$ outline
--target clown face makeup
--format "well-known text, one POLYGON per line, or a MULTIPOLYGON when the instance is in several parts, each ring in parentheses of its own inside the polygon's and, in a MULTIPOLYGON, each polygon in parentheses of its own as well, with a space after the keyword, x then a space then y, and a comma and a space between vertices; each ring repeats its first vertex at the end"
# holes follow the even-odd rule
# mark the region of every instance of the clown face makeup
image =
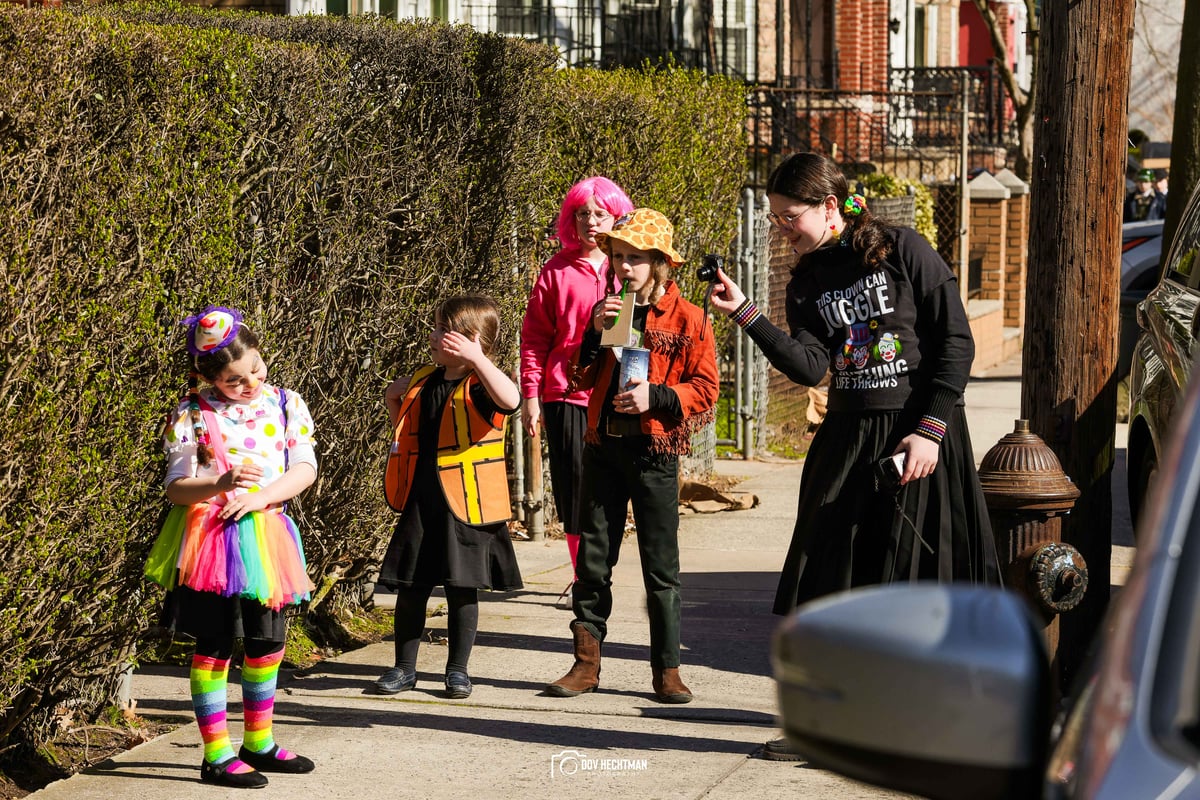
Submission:
POLYGON ((213 382, 216 389, 230 402, 242 404, 250 403, 261 394, 263 385, 267 376, 267 369, 258 350, 253 348, 247 350, 242 357, 229 363, 213 382))

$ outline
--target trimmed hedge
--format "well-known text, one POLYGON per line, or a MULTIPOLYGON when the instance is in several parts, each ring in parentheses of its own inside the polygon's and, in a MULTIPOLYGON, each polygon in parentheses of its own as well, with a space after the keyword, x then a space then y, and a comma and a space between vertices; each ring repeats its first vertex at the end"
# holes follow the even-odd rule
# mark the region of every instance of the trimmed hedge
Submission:
POLYGON ((426 361, 430 308, 447 294, 482 290, 498 298, 505 318, 500 362, 515 367, 516 336, 529 280, 546 254, 543 235, 566 188, 586 174, 604 173, 621 182, 638 204, 657 206, 676 222, 686 256, 729 248, 744 168, 742 89, 733 83, 683 71, 555 72, 549 49, 460 27, 358 18, 285 18, 158 7, 119 6, 68 11, 0 10, 0 444, 0 747, 39 740, 49 711, 69 697, 99 703, 155 614, 160 596, 139 574, 162 509, 160 429, 187 376, 178 320, 210 302, 239 306, 262 338, 271 381, 302 393, 316 418, 321 469, 317 484, 293 504, 320 592, 304 613, 317 632, 336 639, 338 609, 352 600, 339 586, 370 574, 394 518, 382 501, 379 482, 388 437, 381 392, 388 381, 426 361))

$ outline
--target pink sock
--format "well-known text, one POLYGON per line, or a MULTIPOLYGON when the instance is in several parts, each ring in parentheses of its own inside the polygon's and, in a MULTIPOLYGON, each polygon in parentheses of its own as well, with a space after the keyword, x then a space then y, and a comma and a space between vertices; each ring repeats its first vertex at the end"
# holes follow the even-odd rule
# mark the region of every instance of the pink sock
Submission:
POLYGON ((577 572, 577 561, 580 538, 580 534, 572 533, 566 533, 565 535, 573 571, 577 572))

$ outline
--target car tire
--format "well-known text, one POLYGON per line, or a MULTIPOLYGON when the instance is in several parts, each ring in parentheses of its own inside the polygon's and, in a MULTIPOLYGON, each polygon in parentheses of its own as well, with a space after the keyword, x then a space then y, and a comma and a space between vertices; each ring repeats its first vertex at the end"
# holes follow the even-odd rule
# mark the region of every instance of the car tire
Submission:
POLYGON ((1147 498, 1157 477, 1158 471, 1158 464, 1157 455, 1152 445, 1148 445, 1136 465, 1136 470, 1130 482, 1130 504, 1135 540, 1139 537, 1139 529, 1140 521, 1147 498))

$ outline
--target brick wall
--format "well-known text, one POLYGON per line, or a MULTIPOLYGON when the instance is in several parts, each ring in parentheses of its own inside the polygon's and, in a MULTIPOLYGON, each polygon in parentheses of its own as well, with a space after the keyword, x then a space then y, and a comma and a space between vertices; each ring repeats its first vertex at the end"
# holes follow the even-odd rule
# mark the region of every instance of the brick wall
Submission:
POLYGON ((1014 328, 1023 328, 1025 308, 1026 268, 1028 257, 1028 216, 1029 196, 1025 194, 1012 197, 1008 204, 1008 243, 1005 268, 1004 317, 1004 326, 1014 328))
POLYGON ((836 47, 838 55, 839 88, 850 91, 884 91, 888 85, 888 23, 889 15, 888 0, 841 0, 836 7, 836 47))

